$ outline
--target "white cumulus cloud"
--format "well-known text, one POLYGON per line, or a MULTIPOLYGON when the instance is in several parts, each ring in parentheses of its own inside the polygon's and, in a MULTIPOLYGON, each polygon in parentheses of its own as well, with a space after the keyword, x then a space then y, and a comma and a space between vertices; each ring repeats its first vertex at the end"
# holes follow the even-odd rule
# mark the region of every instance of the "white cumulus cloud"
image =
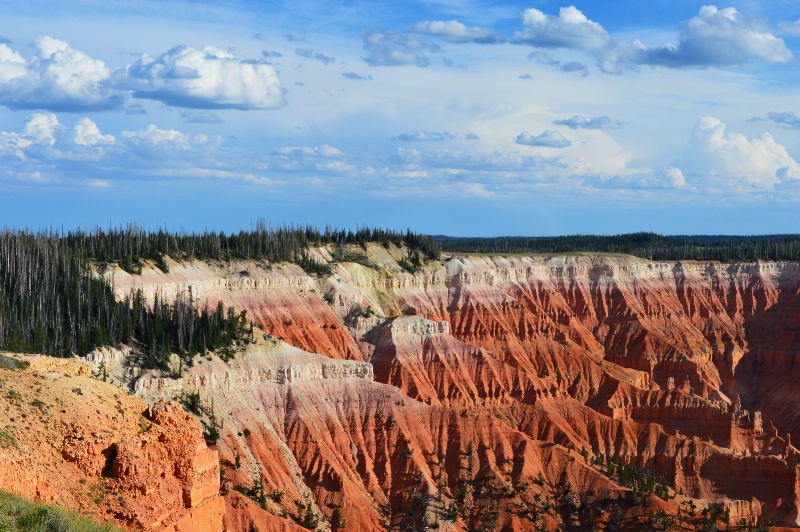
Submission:
POLYGON ((517 33, 517 39, 530 45, 546 48, 571 48, 589 50, 598 49, 610 44, 611 38, 607 31, 599 24, 589 19, 577 8, 571 6, 561 8, 558 16, 547 15, 538 9, 533 8, 523 11, 520 18, 524 31, 517 33))
POLYGON ((150 149, 153 148, 173 150, 188 150, 196 146, 209 143, 208 137, 204 135, 190 135, 171 128, 169 129, 162 129, 151 123, 146 129, 135 131, 122 131, 121 136, 126 146, 150 149))
POLYGON ((670 45, 660 48, 643 49, 640 60, 642 63, 675 67, 690 66, 725 66, 736 65, 756 60, 777 63, 786 63, 792 59, 792 54, 783 40, 771 33, 770 29, 760 19, 745 16, 732 7, 718 10, 715 6, 702 6, 698 15, 680 25, 680 39, 678 45, 670 45))
POLYGON ((39 163, 53 164, 62 161, 96 161, 103 157, 114 145, 116 140, 113 135, 103 134, 95 123, 87 117, 82 118, 72 127, 61 124, 54 113, 34 113, 25 124, 21 132, 0 131, 0 156, 12 156, 13 161, 27 161, 32 165, 39 163))
POLYGON ((35 113, 32 117, 26 124, 24 131, 24 135, 31 140, 32 143, 54 145, 56 141, 55 135, 58 130, 62 128, 55 114, 51 113, 35 113))
POLYGON ((74 126, 74 130, 72 140, 76 145, 83 146, 113 145, 115 141, 115 137, 110 134, 102 134, 98 127, 93 121, 86 117, 84 117, 74 126))
POLYGON ((134 96, 157 100, 177 107, 207 109, 237 109, 244 110, 277 108, 285 104, 284 92, 276 70, 273 66, 257 60, 242 60, 225 51, 207 45, 198 50, 187 46, 178 46, 156 58, 145 55, 128 67, 119 77, 118 84, 133 91, 134 96))
POLYGON ((761 19, 744 15, 732 7, 721 9, 711 5, 701 7, 697 15, 679 25, 678 42, 658 47, 648 47, 638 40, 619 39, 611 35, 598 23, 589 19, 576 7, 562 7, 558 16, 548 15, 537 9, 526 9, 521 16, 522 31, 516 34, 517 41, 539 48, 563 48, 583 51, 594 56, 602 70, 608 72, 618 72, 622 69, 645 65, 661 66, 673 68, 698 67, 730 67, 756 61, 776 63, 786 63, 792 59, 792 53, 781 38, 777 37, 761 19))
POLYGON ((691 172, 737 180, 755 186, 769 188, 780 182, 800 179, 800 164, 768 132, 749 140, 745 135, 726 131, 726 124, 711 116, 701 118, 696 124, 692 133, 690 150, 687 163, 691 172))
POLYGON ((32 142, 32 141, 19 133, 0 131, 0 157, 10 156, 16 159, 22 160, 26 160, 27 158, 24 151, 32 142))
POLYGON ((42 109, 72 111, 112 109, 121 106, 124 101, 124 95, 109 86, 110 72, 105 64, 72 47, 67 42, 45 35, 35 38, 36 53, 27 60, 5 44, 0 44, 0 103, 12 109, 42 109))
POLYGON ((665 171, 665 175, 669 183, 672 186, 676 188, 686 188, 688 184, 682 170, 676 167, 670 167, 665 171))

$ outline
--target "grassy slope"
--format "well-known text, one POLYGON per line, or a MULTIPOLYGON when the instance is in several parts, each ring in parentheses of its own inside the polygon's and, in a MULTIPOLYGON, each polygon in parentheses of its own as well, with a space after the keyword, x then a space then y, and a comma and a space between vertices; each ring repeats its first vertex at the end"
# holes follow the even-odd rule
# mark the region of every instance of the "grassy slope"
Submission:
POLYGON ((0 532, 14 532, 18 531, 35 532, 115 532, 121 530, 115 527, 107 525, 100 525, 87 518, 66 510, 58 506, 35 503, 23 498, 0 491, 0 532))

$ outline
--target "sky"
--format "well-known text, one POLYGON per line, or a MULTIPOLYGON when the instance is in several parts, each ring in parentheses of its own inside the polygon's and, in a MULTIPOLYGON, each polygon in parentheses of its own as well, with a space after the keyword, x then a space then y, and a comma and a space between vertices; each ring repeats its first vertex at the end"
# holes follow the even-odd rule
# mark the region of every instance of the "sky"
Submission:
POLYGON ((652 231, 665 234, 739 234, 800 233, 800 2, 740 0, 717 5, 687 0, 497 1, 482 0, 374 1, 230 1, 72 0, 68 2, 4 0, 0 6, 0 226, 39 228, 113 227, 128 223, 186 231, 250 229, 260 217, 275 225, 287 223, 342 227, 376 226, 458 236, 600 234, 652 231))

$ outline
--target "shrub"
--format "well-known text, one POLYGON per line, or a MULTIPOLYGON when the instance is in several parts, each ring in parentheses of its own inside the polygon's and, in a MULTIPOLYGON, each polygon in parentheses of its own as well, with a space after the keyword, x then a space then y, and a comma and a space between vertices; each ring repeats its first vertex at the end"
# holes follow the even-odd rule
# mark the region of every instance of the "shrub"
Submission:
POLYGON ((45 403, 41 400, 37 398, 33 400, 31 404, 35 407, 39 409, 42 413, 46 413, 46 403, 45 403))
POLYGON ((18 442, 14 436, 6 431, 0 430, 0 448, 8 449, 12 447, 16 449, 16 448, 20 447, 19 446, 18 442))

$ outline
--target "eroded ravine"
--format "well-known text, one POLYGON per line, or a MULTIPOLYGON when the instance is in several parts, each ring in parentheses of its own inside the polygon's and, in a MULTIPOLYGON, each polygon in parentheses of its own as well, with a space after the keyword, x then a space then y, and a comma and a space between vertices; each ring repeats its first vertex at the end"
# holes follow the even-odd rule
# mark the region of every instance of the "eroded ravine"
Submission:
MULTIPOLYGON (((532 504, 534 495, 548 496, 566 468, 578 490, 623 489, 591 467, 571 470, 568 447, 595 455, 611 454, 655 471, 696 502, 720 501, 738 518, 773 517, 787 524, 797 522, 797 456, 784 437, 800 438, 800 424, 793 385, 797 378, 795 347, 800 315, 800 266, 796 263, 653 262, 626 256, 595 255, 510 257, 465 256, 430 262, 413 276, 398 265, 403 249, 369 245, 365 255, 375 267, 337 262, 330 277, 313 277, 290 265, 268 268, 252 263, 217 265, 202 263, 170 264, 170 274, 146 267, 141 277, 115 273, 118 294, 140 287, 149 297, 190 291, 196 300, 229 304, 247 312, 265 332, 311 354, 294 352, 282 371, 271 365, 269 351, 196 366, 178 383, 141 380, 139 393, 150 400, 182 389, 196 391, 224 411, 223 462, 232 463, 236 454, 247 457, 247 466, 231 472, 236 483, 248 484, 261 472, 268 491, 283 490, 285 501, 268 506, 274 513, 295 512, 293 500, 312 502, 315 511, 330 518, 340 504, 351 527, 369 529, 408 519, 409 492, 441 496, 442 502, 428 509, 429 517, 457 498, 461 479, 488 473, 512 486, 545 475, 547 483, 522 496, 519 503, 532 504), (523 468, 513 467, 513 458, 524 449, 538 449, 523 468), (472 442, 472 468, 465 458, 472 442)), ((496 523, 520 523, 514 512, 502 510, 496 523)), ((453 526, 470 527, 469 512, 453 526)), ((473 519, 483 502, 472 501, 473 519)))

